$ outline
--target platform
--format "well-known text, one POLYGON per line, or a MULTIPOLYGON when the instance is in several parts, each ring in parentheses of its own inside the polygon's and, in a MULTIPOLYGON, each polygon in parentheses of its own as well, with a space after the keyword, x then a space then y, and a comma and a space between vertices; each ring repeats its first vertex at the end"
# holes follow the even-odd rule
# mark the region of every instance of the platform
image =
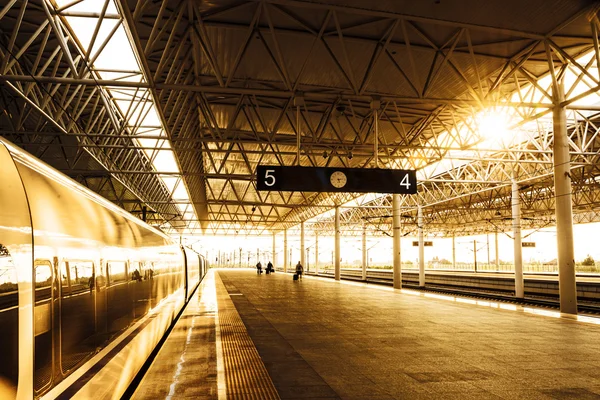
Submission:
POLYGON ((294 283, 290 274, 257 275, 254 270, 223 269, 211 271, 187 308, 135 393, 135 399, 175 398, 218 399, 231 398, 344 399, 600 399, 600 318, 563 316, 556 312, 513 305, 400 290, 369 284, 310 277, 294 283))

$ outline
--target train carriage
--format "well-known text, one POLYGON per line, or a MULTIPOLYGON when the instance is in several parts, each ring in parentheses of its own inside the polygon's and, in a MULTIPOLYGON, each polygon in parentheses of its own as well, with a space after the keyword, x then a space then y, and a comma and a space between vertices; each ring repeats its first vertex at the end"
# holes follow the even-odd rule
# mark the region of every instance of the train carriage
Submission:
POLYGON ((34 398, 75 397, 117 398, 121 396, 191 295, 206 271, 206 261, 191 249, 183 248, 166 235, 141 221, 11 144, 0 138, 0 170, 3 174, 0 189, 0 352, 4 361, 0 364, 0 398, 30 399, 34 398), (116 373, 121 379, 108 385, 103 380, 116 373))

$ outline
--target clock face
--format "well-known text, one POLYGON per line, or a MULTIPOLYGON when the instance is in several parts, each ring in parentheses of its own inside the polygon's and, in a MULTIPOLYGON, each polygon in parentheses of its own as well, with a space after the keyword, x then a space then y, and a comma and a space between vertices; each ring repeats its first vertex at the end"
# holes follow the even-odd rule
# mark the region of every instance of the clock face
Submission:
POLYGON ((336 171, 331 174, 330 179, 331 184, 336 188, 341 188, 345 186, 347 182, 347 178, 345 174, 341 171, 336 171))

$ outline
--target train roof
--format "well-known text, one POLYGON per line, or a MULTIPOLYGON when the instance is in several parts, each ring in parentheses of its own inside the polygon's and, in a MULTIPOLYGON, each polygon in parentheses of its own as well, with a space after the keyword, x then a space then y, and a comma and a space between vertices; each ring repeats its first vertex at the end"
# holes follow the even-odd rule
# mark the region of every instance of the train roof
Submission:
MULTIPOLYGON (((46 184, 35 183, 22 174, 24 170, 20 170, 21 179, 26 190, 28 185, 35 185, 35 191, 30 189, 28 196, 32 218, 34 219, 36 212, 34 205, 36 198, 48 193, 48 182, 56 188, 63 188, 67 191, 61 194, 68 193, 70 197, 66 199, 57 194, 60 199, 54 202, 50 199, 37 199, 44 206, 51 207, 52 211, 68 213, 72 207, 75 213, 78 209, 76 203, 84 203, 85 209, 97 214, 106 216, 102 222, 111 221, 117 226, 119 217, 141 230, 159 236, 168 244, 177 244, 174 240, 163 232, 148 224, 95 193, 77 182, 4 139, 0 138, 0 144, 6 147, 18 170, 18 165, 26 167, 38 174, 40 179, 46 179, 46 184), (36 196, 32 195, 34 191, 36 196)), ((76 228, 71 227, 65 228, 72 231, 77 229, 76 236, 85 238, 85 231, 94 231, 94 227, 86 227, 76 224, 76 228)), ((40 224, 34 223, 33 230, 40 229, 40 224)), ((67 224, 61 224, 64 228, 67 224)))

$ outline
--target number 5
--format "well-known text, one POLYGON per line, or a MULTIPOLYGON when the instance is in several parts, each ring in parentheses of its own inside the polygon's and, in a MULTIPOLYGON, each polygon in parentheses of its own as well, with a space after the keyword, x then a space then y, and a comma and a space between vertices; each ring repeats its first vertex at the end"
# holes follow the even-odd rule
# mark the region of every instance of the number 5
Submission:
POLYGON ((270 170, 266 170, 265 175, 265 185, 270 187, 274 185, 276 181, 275 176, 272 174, 276 171, 271 169, 270 170), (270 178, 271 179, 270 184, 268 180, 268 179, 270 178))

